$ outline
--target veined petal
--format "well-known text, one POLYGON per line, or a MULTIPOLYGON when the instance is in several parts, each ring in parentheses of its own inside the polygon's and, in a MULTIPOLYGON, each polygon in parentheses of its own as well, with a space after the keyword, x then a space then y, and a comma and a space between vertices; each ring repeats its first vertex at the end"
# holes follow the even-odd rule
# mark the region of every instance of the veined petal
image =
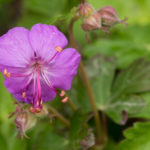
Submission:
MULTIPOLYGON (((24 99, 22 96, 22 92, 21 90, 19 91, 14 92, 16 93, 12 93, 15 98, 21 102, 28 103, 26 104, 31 103, 33 103, 33 81, 31 81, 27 88, 25 92, 26 92, 26 96, 24 99)), ((54 99, 56 97, 56 93, 44 82, 46 81, 41 81, 41 98, 43 103, 47 102, 54 99)), ((35 99, 36 103, 38 101, 37 96, 37 91, 35 91, 35 99)))
POLYGON ((29 34, 30 40, 31 45, 32 43, 32 48, 33 48, 37 55, 38 56, 42 57, 45 61, 49 61, 51 57, 55 54, 56 50, 55 48, 58 46, 62 48, 64 48, 67 44, 68 43, 66 38, 63 33, 60 32, 55 26, 42 24, 35 24, 31 29, 29 34))
POLYGON ((26 95, 25 99, 24 97, 23 99, 22 94, 23 91, 22 90, 14 92, 13 95, 18 101, 23 102, 28 104, 31 103, 33 104, 33 94, 36 94, 34 95, 35 97, 35 101, 37 98, 37 90, 35 90, 35 93, 33 93, 34 89, 33 91, 34 85, 34 80, 31 80, 31 81, 28 85, 25 91, 26 95))
POLYGON ((77 74, 77 70, 80 60, 80 55, 75 49, 71 48, 68 48, 64 50, 59 54, 57 55, 53 62, 49 65, 49 69, 48 76, 50 81, 54 88, 62 89, 67 90, 69 90, 71 86, 71 84, 73 77, 77 74))
POLYGON ((5 81, 4 79, 4 84, 9 92, 13 94, 14 93, 19 92, 23 93, 22 92, 27 86, 30 82, 32 78, 31 73, 27 73, 26 70, 26 68, 18 67, 11 67, 3 65, 0 66, 0 71, 3 73, 5 69, 6 69, 9 74, 10 72, 10 77, 5 77, 5 76, 4 74, 5 81))
POLYGON ((55 94, 54 90, 51 89, 45 82, 44 80, 42 83, 41 81, 41 90, 42 88, 41 93, 41 97, 43 102, 47 102, 54 99, 56 96, 56 92, 55 94))
POLYGON ((25 98, 23 98, 21 93, 19 92, 17 93, 13 93, 14 98, 16 99, 20 102, 26 103, 27 104, 32 103, 33 100, 33 96, 26 95, 28 96, 25 98))
POLYGON ((16 27, 14 28, 9 30, 7 33, 0 37, 0 64, 9 66, 20 67, 25 67, 31 57, 33 57, 34 52, 31 47, 28 38, 28 34, 30 32, 26 29, 22 27, 16 27))

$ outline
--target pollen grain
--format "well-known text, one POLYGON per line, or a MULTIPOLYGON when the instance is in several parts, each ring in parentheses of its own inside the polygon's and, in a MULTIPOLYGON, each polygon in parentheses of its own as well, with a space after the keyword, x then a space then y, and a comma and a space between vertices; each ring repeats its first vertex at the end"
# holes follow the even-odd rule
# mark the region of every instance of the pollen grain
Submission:
POLYGON ((61 47, 57 46, 56 48, 55 46, 56 51, 61 52, 62 52, 63 49, 61 47))

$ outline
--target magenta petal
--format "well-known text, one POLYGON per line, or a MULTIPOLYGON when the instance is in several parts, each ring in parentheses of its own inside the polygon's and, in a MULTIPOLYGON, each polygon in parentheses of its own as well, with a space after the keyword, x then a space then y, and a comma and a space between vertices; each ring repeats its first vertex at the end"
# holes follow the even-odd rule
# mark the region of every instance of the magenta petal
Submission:
POLYGON ((22 96, 22 90, 18 91, 13 93, 13 95, 18 101, 23 102, 28 104, 29 103, 33 103, 33 80, 31 80, 31 81, 26 88, 25 93, 26 93, 26 97, 24 99, 22 96))
POLYGON ((27 104, 32 103, 33 99, 33 96, 28 96, 25 98, 23 98, 21 93, 17 93, 13 94, 14 98, 18 100, 20 102, 26 103, 27 104))
POLYGON ((28 35, 29 31, 26 29, 22 27, 17 27, 8 31, 7 33, 0 37, 0 64, 3 64, 9 66, 19 67, 23 67, 28 63, 30 58, 32 57, 34 53, 32 49, 28 40, 28 35))
POLYGON ((32 27, 29 35, 30 39, 30 43, 32 44, 32 48, 33 48, 37 55, 44 59, 44 60, 49 61, 52 56, 53 56, 56 51, 55 47, 60 46, 58 47, 64 48, 67 44, 68 43, 66 38, 63 33, 60 32, 55 26, 49 25, 39 24, 37 24, 32 27))
POLYGON ((47 85, 45 81, 43 82, 41 82, 41 90, 42 88, 41 92, 42 90, 41 97, 43 102, 46 102, 52 100, 56 97, 56 93, 47 85))
POLYGON ((8 72, 14 73, 18 75, 20 76, 18 78, 18 76, 16 77, 12 77, 8 78, 4 76, 5 77, 4 84, 9 92, 13 94, 13 93, 20 92, 22 93, 24 88, 28 85, 31 80, 31 76, 29 74, 29 77, 26 72, 25 74, 26 69, 27 68, 14 67, 4 66, 0 66, 0 70, 2 73, 4 69, 7 69, 8 72), (26 74, 28 76, 21 76, 19 75, 24 75, 26 74))
MULTIPOLYGON (((23 102, 28 104, 29 103, 33 103, 33 82, 31 82, 28 86, 26 92, 26 98, 23 98, 22 95, 22 91, 17 91, 19 92, 12 93, 13 95, 18 101, 23 102)), ((41 93, 42 91, 41 96, 41 98, 43 103, 47 102, 55 98, 56 97, 56 93, 49 87, 47 85, 45 82, 41 82, 41 93)), ((36 98, 37 101, 37 96, 36 98)), ((37 95, 37 93, 35 94, 37 95)))
POLYGON ((77 74, 77 70, 80 60, 80 55, 75 49, 71 48, 67 48, 58 55, 56 57, 54 61, 54 62, 49 65, 49 79, 54 88, 64 89, 65 90, 69 90, 71 86, 71 84, 73 77, 77 74))

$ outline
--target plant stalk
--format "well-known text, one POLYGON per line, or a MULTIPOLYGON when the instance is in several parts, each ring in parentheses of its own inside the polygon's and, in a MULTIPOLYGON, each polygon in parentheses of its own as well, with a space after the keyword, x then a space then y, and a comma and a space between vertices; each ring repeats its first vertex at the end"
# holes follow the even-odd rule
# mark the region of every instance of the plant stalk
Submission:
POLYGON ((70 126, 70 122, 63 116, 55 109, 51 106, 49 104, 48 106, 48 110, 56 116, 59 120, 63 122, 66 126, 67 127, 69 128, 70 126))
POLYGON ((74 112, 75 110, 76 112, 77 108, 74 104, 70 99, 68 99, 68 103, 74 112))
MULTIPOLYGON (((102 136, 103 137, 102 131, 101 122, 98 110, 96 106, 96 103, 92 90, 87 76, 83 65, 82 60, 81 61, 79 65, 79 69, 81 73, 83 81, 85 85, 89 98, 92 108, 92 110, 94 114, 95 121, 97 130, 98 138, 100 142, 103 142, 102 136)), ((72 46, 73 47, 78 50, 78 47, 74 38, 73 31, 73 26, 75 22, 78 18, 79 17, 73 17, 70 22, 69 27, 69 31, 68 29, 70 41, 72 46)))

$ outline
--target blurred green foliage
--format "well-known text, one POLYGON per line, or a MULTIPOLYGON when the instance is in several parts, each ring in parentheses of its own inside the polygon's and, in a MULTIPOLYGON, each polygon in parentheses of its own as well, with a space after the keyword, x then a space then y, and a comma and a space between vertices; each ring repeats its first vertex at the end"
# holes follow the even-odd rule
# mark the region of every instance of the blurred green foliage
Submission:
POLYGON ((141 149, 145 150, 149 150, 150 146, 150 140, 149 142, 150 133, 149 131, 150 125, 149 121, 148 123, 136 123, 133 128, 129 128, 128 130, 124 132, 124 134, 127 139, 121 142, 118 147, 117 150, 127 150, 125 149, 132 150, 141 150, 141 149))
MULTIPOLYGON (((87 0, 97 9, 109 5, 115 7, 120 18, 128 17, 128 27, 118 25, 113 29, 112 29, 110 34, 106 34, 101 31, 89 32, 91 43, 87 43, 85 39, 85 32, 80 28, 81 20, 76 22, 74 30, 75 37, 81 48, 85 65, 96 100, 97 106, 100 111, 104 111, 111 120, 118 124, 120 124, 122 120, 122 111, 124 110, 128 112, 128 118, 139 118, 150 119, 150 94, 148 93, 150 85, 150 67, 149 62, 139 60, 135 62, 138 58, 143 58, 150 62, 150 0, 128 0, 124 1, 118 0, 87 0)), ((85 88, 79 76, 74 79, 72 87, 68 93, 71 97, 73 101, 82 111, 78 111, 73 114, 72 110, 66 105, 61 105, 59 98, 49 103, 56 108, 71 121, 71 127, 69 131, 65 129, 63 124, 59 120, 54 120, 52 126, 49 122, 48 118, 44 118, 38 122, 35 128, 26 133, 31 138, 21 141, 16 138, 17 135, 13 119, 8 119, 9 114, 15 110, 14 100, 3 85, 3 77, 0 75, 0 150, 36 150, 78 150, 82 146, 78 144, 88 135, 89 127, 83 128, 83 125, 88 117, 87 114, 91 112, 91 108, 85 88)), ((0 0, 0 34, 6 33, 8 29, 14 26, 23 26, 30 29, 33 24, 38 23, 43 23, 54 24, 67 35, 69 21, 74 11, 72 8, 77 6, 81 0, 11 0, 0 0)), ((149 139, 150 135, 149 131, 150 127, 149 123, 139 123, 124 133, 127 139, 119 144, 118 150, 130 150, 139 149, 148 150, 150 146, 149 139)), ((109 141, 104 150, 116 150, 116 142, 114 139, 109 141)), ((94 128, 93 119, 90 118, 89 125, 94 128)))

